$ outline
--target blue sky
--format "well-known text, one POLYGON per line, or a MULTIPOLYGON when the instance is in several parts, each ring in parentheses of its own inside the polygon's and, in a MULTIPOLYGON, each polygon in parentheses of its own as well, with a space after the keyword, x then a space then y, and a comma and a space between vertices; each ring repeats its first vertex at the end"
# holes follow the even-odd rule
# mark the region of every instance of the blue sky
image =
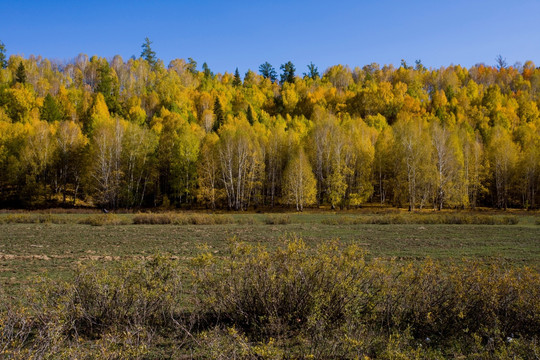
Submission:
POLYGON ((509 64, 531 60, 540 66, 540 0, 514 1, 464 1, 460 0, 440 1, 316 1, 168 1, 162 0, 110 1, 44 1, 0 0, 0 41, 5 43, 8 54, 39 55, 53 59, 68 60, 82 53, 110 58, 119 53, 125 60, 133 55, 139 57, 144 39, 147 35, 153 43, 152 47, 166 64, 172 59, 193 57, 201 65, 205 61, 214 72, 233 72, 237 66, 243 74, 248 69, 257 70, 261 63, 268 61, 276 67, 290 59, 295 65, 298 73, 304 72, 311 61, 322 70, 334 64, 347 64, 353 67, 373 63, 399 65, 401 58, 412 64, 419 58, 428 68, 460 64, 468 67, 480 62, 493 65, 498 54, 503 55, 509 64))

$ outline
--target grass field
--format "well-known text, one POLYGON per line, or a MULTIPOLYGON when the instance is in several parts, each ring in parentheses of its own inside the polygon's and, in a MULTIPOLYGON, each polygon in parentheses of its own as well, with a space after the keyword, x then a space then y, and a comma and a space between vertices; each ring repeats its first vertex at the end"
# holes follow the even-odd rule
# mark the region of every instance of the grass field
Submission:
MULTIPOLYGON (((437 214, 400 214, 397 222, 395 211, 383 215, 372 213, 330 213, 201 215, 195 220, 203 225, 179 225, 169 224, 159 225, 133 224, 135 214, 122 214, 107 216, 96 214, 68 214, 6 213, 0 214, 0 283, 7 290, 14 290, 38 276, 45 275, 52 278, 69 278, 77 264, 94 260, 107 263, 116 260, 149 256, 158 253, 181 259, 188 259, 200 253, 202 247, 207 247, 218 256, 227 250, 227 239, 234 237, 249 243, 275 247, 285 235, 295 234, 311 245, 334 239, 359 245, 367 252, 366 256, 402 260, 414 260, 429 257, 442 260, 458 260, 475 258, 509 265, 525 265, 540 268, 540 230, 538 214, 519 213, 511 216, 515 225, 435 224, 429 222, 440 221, 437 214), (90 226, 86 224, 114 218, 119 225, 90 226), (396 222, 390 224, 367 223, 380 218, 396 222), (215 222, 220 219, 217 224, 204 225, 215 222)), ((484 216, 497 220, 507 218, 507 214, 498 213, 484 216)))

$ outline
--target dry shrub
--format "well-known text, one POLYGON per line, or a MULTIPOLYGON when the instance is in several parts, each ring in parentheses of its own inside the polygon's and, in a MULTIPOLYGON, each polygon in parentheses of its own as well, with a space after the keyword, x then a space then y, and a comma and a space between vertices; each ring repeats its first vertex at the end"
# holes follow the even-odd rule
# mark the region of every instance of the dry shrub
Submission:
POLYGON ((133 218, 133 224, 161 225, 164 224, 172 224, 174 219, 173 214, 169 213, 137 213, 133 218))
POLYGON ((278 336, 294 330, 333 327, 345 316, 347 306, 354 303, 360 311, 371 300, 365 289, 369 287, 371 279, 366 274, 366 268, 362 251, 354 246, 342 249, 334 242, 320 246, 313 253, 302 240, 293 238, 281 248, 271 252, 260 247, 254 248, 244 244, 231 243, 231 257, 224 261, 223 266, 207 266, 202 269, 198 281, 205 296, 205 301, 211 300, 202 306, 212 310, 216 318, 225 318, 251 334, 278 336))
POLYGON ((518 216, 505 216, 455 213, 441 214, 412 214, 393 214, 366 216, 339 216, 332 218, 322 220, 322 224, 333 225, 373 224, 460 224, 483 225, 516 225, 519 221, 518 216))
POLYGON ((201 214, 166 213, 139 213, 134 216, 133 220, 133 224, 161 225, 165 224, 180 225, 206 225, 227 224, 234 223, 234 219, 232 217, 225 215, 201 214))
POLYGON ((10 224, 14 223, 31 224, 65 224, 67 220, 63 217, 57 216, 49 214, 10 214, 5 216, 0 217, 0 223, 10 224))
POLYGON ((245 343, 246 358, 257 358, 253 354, 272 339, 279 339, 279 344, 272 344, 284 350, 295 344, 298 357, 313 356, 317 358, 392 358, 391 354, 398 358, 445 358, 447 353, 462 354, 477 351, 485 356, 497 352, 524 358, 533 356, 540 333, 540 273, 528 268, 507 269, 478 262, 449 265, 429 260, 407 264, 365 260, 361 249, 332 243, 310 249, 299 239, 290 239, 281 247, 272 251, 235 242, 231 244, 231 256, 218 261, 209 252, 194 260, 198 269, 196 282, 201 302, 199 308, 209 312, 207 316, 208 322, 219 327, 213 333, 216 346, 231 349, 230 356, 239 350, 232 345, 238 342, 238 335, 245 343), (225 328, 233 328, 241 334, 232 336, 225 328))
POLYGON ((113 359, 138 358, 146 352, 154 334, 165 331, 177 323, 174 319, 174 312, 179 306, 181 286, 176 264, 166 258, 158 256, 147 261, 125 261, 112 271, 93 263, 79 268, 72 283, 53 283, 46 281, 34 285, 27 294, 27 305, 12 299, 0 313, 0 354, 8 354, 10 358, 107 358, 113 359))
POLYGON ((272 225, 286 225, 291 223, 291 221, 289 215, 285 214, 272 214, 274 215, 269 215, 264 218, 264 220, 265 224, 272 225))
POLYGON ((252 216, 242 215, 236 219, 236 223, 242 225, 252 225, 256 223, 256 221, 254 217, 252 216))
POLYGON ((7 358, 112 358, 178 358, 186 354, 200 358, 278 359, 285 358, 342 358, 425 359, 468 358, 471 353, 475 359, 509 358, 534 359, 540 351, 540 272, 529 268, 505 268, 476 261, 457 264, 443 263, 431 260, 409 263, 366 259, 361 248, 330 242, 309 249, 302 240, 292 237, 275 249, 256 247, 231 240, 229 253, 222 258, 206 251, 193 259, 187 277, 188 288, 181 288, 180 265, 161 256, 148 260, 124 262, 109 270, 95 264, 79 268, 72 282, 36 284, 23 301, 9 300, 0 301, 0 353, 7 358))
POLYGON ((129 224, 129 221, 120 217, 120 216, 113 214, 99 214, 95 215, 86 217, 78 222, 79 224, 83 224, 95 226, 114 225, 125 225, 129 224))

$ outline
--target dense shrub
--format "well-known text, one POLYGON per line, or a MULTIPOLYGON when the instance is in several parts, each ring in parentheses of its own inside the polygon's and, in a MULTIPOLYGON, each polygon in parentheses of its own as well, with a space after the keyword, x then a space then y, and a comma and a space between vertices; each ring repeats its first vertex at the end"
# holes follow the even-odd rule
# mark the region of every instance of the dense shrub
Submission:
POLYGON ((124 261, 111 271, 96 265, 84 266, 78 269, 72 283, 53 283, 46 281, 36 284, 27 294, 28 301, 21 303, 7 302, 0 318, 0 353, 22 358, 34 357, 39 358, 55 355, 60 358, 81 358, 85 354, 84 358, 134 358, 143 353, 154 334, 173 325, 173 310, 178 308, 181 288, 180 278, 176 271, 177 267, 173 262, 162 257, 156 257, 147 261, 124 261), (95 353, 84 347, 84 341, 93 341, 95 353), (64 356, 57 355, 64 352, 64 356))
POLYGON ((98 214, 96 215, 89 216, 80 220, 79 223, 89 225, 95 226, 114 225, 126 225, 130 222, 126 219, 124 219, 119 216, 115 214, 98 214))
POLYGON ((272 214, 274 215, 269 215, 264 218, 264 220, 265 224, 272 225, 286 225, 291 223, 291 221, 289 215, 285 214, 272 214))
POLYGON ((447 213, 445 214, 391 214, 367 216, 339 216, 322 220, 322 224, 333 225, 371 224, 461 224, 484 225, 516 225, 519 221, 518 216, 509 216, 487 215, 462 213, 447 213))
POLYGON ((224 359, 340 358, 345 359, 443 359, 447 358, 476 359, 534 359, 540 352, 540 273, 529 268, 510 268, 478 262, 450 264, 430 260, 408 263, 372 259, 367 261, 361 248, 330 242, 311 248, 295 237, 284 240, 283 245, 271 250, 230 240, 230 253, 221 258, 205 251, 191 260, 189 271, 181 273, 182 263, 162 257, 123 262, 107 268, 95 264, 79 267, 72 281, 55 283, 46 282, 33 286, 24 300, 7 299, 0 303, 0 354, 8 358, 106 358, 115 359, 138 358, 176 358, 188 355, 199 358, 224 359))
POLYGON ((62 217, 49 214, 8 214, 0 217, 0 223, 10 224, 13 223, 36 224, 42 223, 61 224, 66 223, 66 219, 62 217))
POLYGON ((183 225, 206 225, 229 224, 236 222, 231 216, 223 215, 200 214, 168 213, 137 213, 133 219, 133 224, 162 225, 162 224, 183 225))

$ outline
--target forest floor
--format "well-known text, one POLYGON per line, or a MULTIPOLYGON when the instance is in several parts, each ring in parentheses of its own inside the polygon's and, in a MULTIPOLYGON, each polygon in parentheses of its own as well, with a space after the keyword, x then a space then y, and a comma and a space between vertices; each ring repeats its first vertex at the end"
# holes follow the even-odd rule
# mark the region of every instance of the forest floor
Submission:
MULTIPOLYGON (((272 247, 278 246, 286 236, 293 234, 311 245, 339 238, 343 243, 355 243, 365 249, 367 256, 399 261, 431 258, 446 261, 465 261, 469 259, 479 259, 509 266, 529 266, 540 270, 540 214, 521 212, 510 213, 516 223, 511 225, 439 224, 424 223, 422 215, 402 213, 403 218, 412 223, 366 224, 367 219, 378 214, 363 212, 315 212, 280 214, 248 214, 206 215, 210 220, 214 216, 227 217, 229 223, 205 225, 133 224, 134 214, 123 214, 113 215, 120 225, 107 225, 95 226, 84 224, 89 218, 98 219, 106 215, 94 214, 68 214, 54 213, 47 218, 36 218, 37 213, 3 212, 0 216, 0 287, 9 292, 13 292, 43 276, 54 279, 69 279, 78 264, 93 261, 109 263, 128 258, 141 258, 157 254, 163 254, 184 262, 188 271, 189 260, 203 251, 210 251, 218 256, 227 252, 228 240, 233 237, 249 243, 272 247)), ((495 219, 508 217, 508 212, 495 212, 488 215, 495 219)))

